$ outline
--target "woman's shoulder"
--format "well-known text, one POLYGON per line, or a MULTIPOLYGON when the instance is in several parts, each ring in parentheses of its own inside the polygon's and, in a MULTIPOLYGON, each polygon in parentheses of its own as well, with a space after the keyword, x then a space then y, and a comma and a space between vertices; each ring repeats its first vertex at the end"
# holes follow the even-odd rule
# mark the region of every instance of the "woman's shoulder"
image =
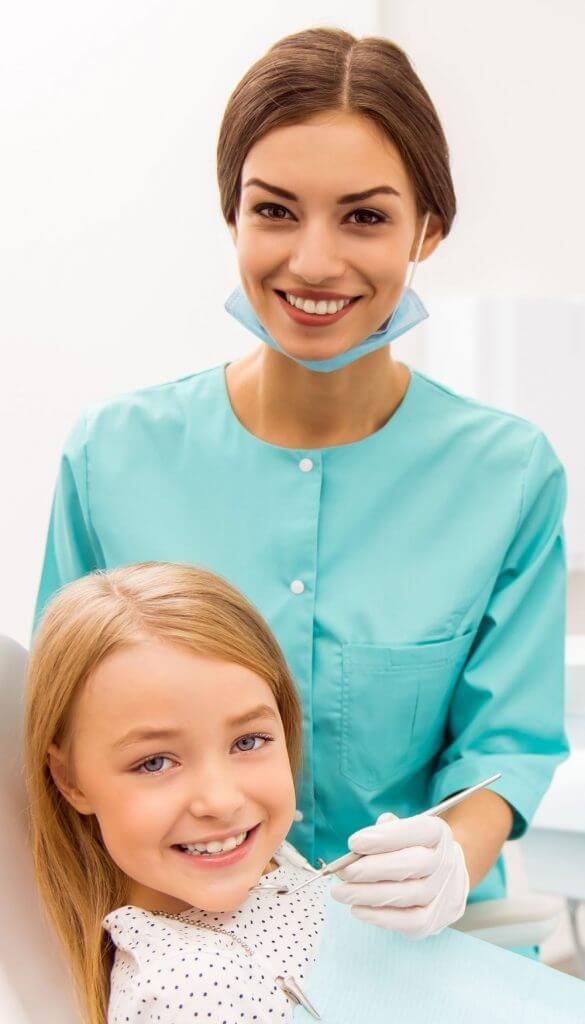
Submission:
POLYGON ((220 364, 205 370, 178 378, 120 394, 100 403, 96 403, 86 408, 85 415, 89 430, 99 426, 105 419, 109 421, 121 419, 127 421, 129 417, 135 416, 160 421, 166 415, 179 416, 186 406, 191 410, 198 404, 216 400, 217 396, 224 389, 224 364, 220 364))
POLYGON ((80 414, 70 430, 65 443, 65 451, 71 455, 79 454, 85 446, 102 442, 110 444, 113 438, 120 439, 121 431, 127 441, 131 441, 134 434, 140 436, 155 426, 159 436, 166 426, 171 431, 184 425, 186 419, 199 419, 203 425, 209 421, 212 410, 225 395, 224 363, 200 372, 121 394, 89 406, 80 414))
POLYGON ((471 457, 481 458, 488 453, 495 467, 506 461, 514 465, 527 465, 535 451, 543 458, 558 465, 558 458, 547 436, 540 427, 526 418, 459 393, 418 371, 411 370, 417 394, 426 415, 418 417, 424 429, 429 426, 435 443, 440 445, 451 444, 460 454, 466 450, 471 457))
POLYGON ((443 383, 430 377, 418 370, 411 370, 412 377, 416 379, 418 390, 427 401, 437 405, 448 415, 459 420, 467 420, 470 424, 474 422, 500 424, 505 425, 527 436, 533 435, 540 430, 535 424, 523 417, 453 390, 443 383))

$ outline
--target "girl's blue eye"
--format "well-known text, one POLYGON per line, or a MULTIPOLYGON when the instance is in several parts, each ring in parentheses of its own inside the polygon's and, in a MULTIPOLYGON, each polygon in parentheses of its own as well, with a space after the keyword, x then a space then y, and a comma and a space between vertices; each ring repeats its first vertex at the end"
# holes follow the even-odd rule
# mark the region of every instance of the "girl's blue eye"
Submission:
POLYGON ((160 762, 169 761, 169 763, 171 759, 162 755, 158 755, 150 758, 138 765, 136 770, 141 773, 156 774, 163 774, 160 770, 161 766, 160 762))
POLYGON ((235 742, 234 746, 241 752, 246 752, 259 749, 267 742, 271 742, 273 737, 263 734, 250 734, 250 735, 242 737, 235 742), (257 740, 262 740, 261 744, 257 747, 255 744, 257 740))

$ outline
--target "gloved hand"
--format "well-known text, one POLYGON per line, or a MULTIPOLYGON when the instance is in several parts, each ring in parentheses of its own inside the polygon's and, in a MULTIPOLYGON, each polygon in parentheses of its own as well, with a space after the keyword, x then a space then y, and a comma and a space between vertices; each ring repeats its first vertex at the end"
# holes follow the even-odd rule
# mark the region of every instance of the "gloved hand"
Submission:
POLYGON ((332 886, 331 895, 339 902, 351 905, 354 916, 384 928, 397 931, 410 938, 419 939, 435 934, 459 919, 464 914, 469 888, 469 878, 462 849, 447 822, 438 817, 421 814, 403 819, 386 812, 378 818, 376 824, 354 833, 348 840, 349 850, 367 855, 338 873, 344 884, 332 886))

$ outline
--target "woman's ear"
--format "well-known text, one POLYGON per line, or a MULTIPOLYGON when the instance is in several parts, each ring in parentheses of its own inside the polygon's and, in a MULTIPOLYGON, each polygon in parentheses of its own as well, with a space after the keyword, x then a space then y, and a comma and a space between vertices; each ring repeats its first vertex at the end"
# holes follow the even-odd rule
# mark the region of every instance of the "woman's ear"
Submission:
POLYGON ((83 793, 75 784, 70 774, 67 755, 53 742, 49 748, 47 757, 49 770, 56 786, 67 801, 81 814, 92 814, 93 810, 83 793))
POLYGON ((237 243, 237 226, 235 221, 228 224, 228 228, 230 232, 234 245, 238 244, 237 243))
MULTIPOLYGON (((419 262, 426 260, 436 249, 443 237, 443 227, 441 219, 437 214, 430 214, 426 232, 419 258, 419 262)), ((410 255, 410 261, 414 261, 422 227, 424 222, 424 218, 420 218, 410 255)))

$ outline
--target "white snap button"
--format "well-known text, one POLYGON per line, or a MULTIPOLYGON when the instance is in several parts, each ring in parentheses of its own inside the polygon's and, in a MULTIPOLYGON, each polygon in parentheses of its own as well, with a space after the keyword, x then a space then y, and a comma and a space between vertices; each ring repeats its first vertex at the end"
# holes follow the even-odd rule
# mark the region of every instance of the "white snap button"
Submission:
POLYGON ((294 821, 297 822, 302 822, 303 820, 303 813, 298 809, 296 809, 294 813, 294 821))
POLYGON ((299 463, 299 467, 301 471, 306 473, 311 471, 313 467, 313 461, 309 458, 303 458, 299 463))
POLYGON ((291 582, 290 586, 290 590, 295 594, 302 594, 304 590, 304 585, 302 581, 297 579, 291 582))

